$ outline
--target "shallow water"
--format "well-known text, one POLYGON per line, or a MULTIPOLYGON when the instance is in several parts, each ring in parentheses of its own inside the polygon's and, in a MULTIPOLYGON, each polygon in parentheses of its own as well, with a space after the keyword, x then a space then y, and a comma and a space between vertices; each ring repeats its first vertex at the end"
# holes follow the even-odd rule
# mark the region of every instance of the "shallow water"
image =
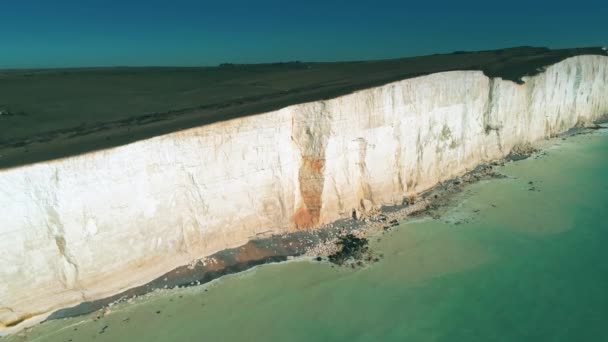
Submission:
POLYGON ((17 336, 11 336, 7 341, 291 341, 591 341, 608 340, 608 179, 608 134, 604 131, 557 141, 543 157, 508 164, 499 170, 509 178, 488 181, 473 185, 455 199, 455 205, 444 210, 439 220, 425 219, 403 224, 397 229, 373 239, 373 249, 385 256, 380 262, 359 270, 332 268, 329 264, 304 261, 262 266, 242 274, 226 277, 207 286, 169 291, 138 300, 133 304, 121 304, 99 320, 93 315, 46 323, 17 336))

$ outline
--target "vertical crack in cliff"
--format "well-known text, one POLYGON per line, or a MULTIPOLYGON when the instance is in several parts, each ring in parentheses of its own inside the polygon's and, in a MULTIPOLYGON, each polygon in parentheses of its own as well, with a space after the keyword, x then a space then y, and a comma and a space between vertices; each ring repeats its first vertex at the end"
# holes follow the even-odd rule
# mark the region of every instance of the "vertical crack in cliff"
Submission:
POLYGON ((188 171, 186 171, 189 180, 191 185, 192 192, 189 192, 191 198, 193 203, 198 203, 203 209, 203 213, 207 214, 209 210, 209 206, 206 202, 204 198, 203 194, 201 190, 202 186, 198 183, 193 173, 188 171))
POLYGON ((359 173, 359 187, 357 195, 359 199, 360 204, 360 208, 362 211, 366 211, 368 206, 365 205, 365 200, 369 201, 373 204, 374 203, 373 198, 370 182, 370 178, 366 163, 367 149, 369 145, 366 139, 361 137, 356 139, 359 146, 359 152, 357 164, 359 173))
POLYGON ((327 110, 325 101, 298 106, 294 108, 292 124, 292 139, 301 151, 301 162, 298 174, 298 181, 301 201, 293 216, 293 222, 297 228, 310 228, 319 224, 321 215, 323 190, 325 183, 325 156, 327 145, 331 131, 331 113, 327 110))
POLYGON ((339 190, 337 184, 335 177, 336 176, 332 174, 331 177, 331 179, 336 198, 337 200, 339 213, 342 214, 344 213, 344 202, 342 196, 342 195, 339 190))
POLYGON ((494 78, 489 78, 488 90, 488 94, 487 99, 482 118, 483 118, 483 128, 486 135, 488 135, 492 132, 496 133, 497 145, 499 150, 502 154, 503 149, 501 133, 502 125, 503 124, 495 122, 492 118, 492 114, 498 111, 498 107, 497 100, 500 96, 499 91, 498 84, 494 78))
POLYGON ((183 199, 186 203, 189 212, 182 217, 181 228, 180 251, 186 253, 192 257, 194 257, 192 244, 196 244, 196 239, 199 235, 198 232, 202 226, 201 221, 198 214, 207 215, 209 211, 209 204, 206 202, 203 194, 204 184, 200 184, 193 173, 185 169, 183 169, 189 183, 188 187, 184 192, 184 197, 183 199))
MULTIPOLYGON (((577 114, 579 113, 577 109, 580 86, 582 81, 582 65, 579 63, 575 63, 575 77, 573 87, 573 100, 574 98, 572 112, 577 114)), ((562 116, 558 115, 556 120, 563 121, 562 116)), ((581 120, 580 113, 577 117, 577 121, 581 120)), ((559 129, 567 125, 562 124, 559 129)), ((587 121, 587 117, 583 120, 587 121)))
POLYGON ((406 186, 403 179, 403 173, 405 169, 403 165, 402 156, 402 141, 400 131, 400 124, 398 124, 393 127, 393 136, 396 141, 395 158, 395 167, 394 165, 396 176, 396 180, 397 186, 400 192, 406 192, 406 186))
POLYGON ((490 132, 497 129, 492 125, 490 116, 494 106, 494 85, 495 81, 493 78, 489 78, 488 93, 482 117, 483 119, 483 126, 485 134, 489 136, 490 132))
POLYGON ((62 257, 64 261, 62 276, 64 285, 66 288, 73 289, 77 283, 79 275, 79 269, 74 257, 69 252, 65 238, 63 235, 55 235, 54 240, 59 252, 62 257))
POLYGON ((78 282, 79 276, 79 268, 75 257, 70 253, 65 236, 65 229, 57 209, 59 205, 57 194, 59 187, 60 178, 58 169, 55 168, 51 177, 51 181, 52 187, 49 192, 43 195, 36 193, 46 215, 46 225, 49 236, 54 240, 60 258, 59 263, 59 279, 65 288, 70 289, 74 289, 78 282))
POLYGON ((416 142, 415 146, 416 150, 416 165, 413 169, 407 182, 407 191, 411 192, 414 191, 418 183, 418 180, 422 178, 421 176, 422 172, 421 169, 424 164, 423 162, 424 154, 424 149, 420 130, 418 130, 416 138, 416 142))
POLYGON ((275 220, 276 226, 272 229, 280 229, 285 226, 289 222, 285 222, 288 216, 287 211, 287 205, 284 197, 286 193, 284 187, 283 176, 283 170, 281 157, 280 152, 277 156, 277 169, 271 167, 272 175, 274 181, 272 185, 273 187, 273 192, 275 195, 277 197, 270 201, 271 204, 277 203, 280 211, 277 215, 274 205, 265 206, 264 210, 268 216, 274 216, 273 222, 275 220))

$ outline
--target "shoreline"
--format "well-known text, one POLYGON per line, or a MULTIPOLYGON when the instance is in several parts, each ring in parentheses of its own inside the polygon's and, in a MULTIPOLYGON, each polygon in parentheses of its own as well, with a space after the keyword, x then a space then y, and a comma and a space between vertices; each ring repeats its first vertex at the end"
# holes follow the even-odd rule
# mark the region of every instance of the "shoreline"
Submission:
POLYGON ((439 219, 438 209, 449 206, 454 196, 460 193, 469 185, 484 180, 505 178, 505 176, 495 171, 495 167, 501 166, 508 162, 517 161, 545 154, 544 150, 549 146, 554 145, 557 139, 564 139, 577 135, 591 133, 596 130, 608 128, 600 125, 608 123, 608 117, 595 122, 593 126, 573 128, 552 138, 537 142, 516 153, 511 153, 502 159, 479 165, 474 169, 458 177, 442 182, 419 194, 401 205, 382 207, 358 218, 342 219, 313 230, 306 230, 252 240, 242 246, 221 251, 170 271, 148 283, 99 300, 84 302, 72 307, 60 309, 51 313, 42 322, 85 315, 101 311, 101 315, 113 305, 123 302, 130 302, 136 298, 161 290, 189 287, 203 285, 226 275, 240 273, 260 265, 287 261, 294 258, 319 257, 324 261, 328 255, 338 250, 335 244, 338 236, 351 233, 366 237, 388 230, 409 218, 417 218, 427 215, 434 219, 439 219))
POLYGON ((99 300, 84 302, 72 307, 57 310, 52 313, 42 322, 85 315, 108 308, 112 306, 156 291, 197 286, 206 284, 223 276, 242 272, 260 265, 282 262, 301 257, 323 257, 324 262, 328 255, 336 251, 335 243, 339 236, 351 233, 359 236, 368 237, 373 234, 391 229, 405 219, 423 216, 431 211, 449 205, 449 201, 452 196, 461 192, 467 184, 472 184, 478 181, 504 177, 493 170, 495 165, 481 165, 461 176, 441 183, 418 195, 414 202, 395 206, 383 207, 357 219, 342 219, 313 230, 307 230, 278 235, 252 240, 241 246, 221 251, 170 271, 148 283, 99 300))

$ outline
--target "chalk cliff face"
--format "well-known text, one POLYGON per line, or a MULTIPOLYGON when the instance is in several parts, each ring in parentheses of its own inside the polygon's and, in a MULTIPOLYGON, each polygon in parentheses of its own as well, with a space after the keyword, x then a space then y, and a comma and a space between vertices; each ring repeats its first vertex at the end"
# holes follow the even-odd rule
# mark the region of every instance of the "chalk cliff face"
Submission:
POLYGON ((475 167, 479 163, 504 157, 515 145, 547 138, 581 123, 592 121, 608 113, 608 56, 577 56, 552 65, 539 75, 525 79, 524 85, 487 77, 480 71, 454 71, 409 79, 325 101, 295 105, 277 111, 186 130, 103 151, 0 171, 0 332, 25 319, 21 326, 38 320, 55 309, 107 296, 149 281, 178 266, 226 248, 239 246, 260 233, 280 233, 315 227, 375 206, 400 204, 405 196, 421 191, 475 167))

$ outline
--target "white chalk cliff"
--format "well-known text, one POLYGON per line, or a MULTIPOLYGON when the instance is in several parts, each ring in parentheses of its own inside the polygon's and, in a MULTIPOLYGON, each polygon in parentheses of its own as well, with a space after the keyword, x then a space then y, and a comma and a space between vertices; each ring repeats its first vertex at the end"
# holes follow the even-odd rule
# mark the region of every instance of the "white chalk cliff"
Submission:
POLYGON ((84 301, 98 299, 150 281, 172 269, 221 250, 241 245, 262 231, 281 233, 314 227, 351 215, 352 209, 361 209, 363 203, 375 206, 400 204, 404 197, 470 170, 480 163, 505 157, 515 145, 551 137, 580 123, 590 122, 608 114, 608 56, 577 56, 551 66, 537 76, 525 78, 523 84, 489 78, 479 71, 454 71, 413 78, 357 92, 334 99, 290 106, 276 111, 185 130, 97 152, 0 171, 0 335, 42 319, 52 311, 84 301))

